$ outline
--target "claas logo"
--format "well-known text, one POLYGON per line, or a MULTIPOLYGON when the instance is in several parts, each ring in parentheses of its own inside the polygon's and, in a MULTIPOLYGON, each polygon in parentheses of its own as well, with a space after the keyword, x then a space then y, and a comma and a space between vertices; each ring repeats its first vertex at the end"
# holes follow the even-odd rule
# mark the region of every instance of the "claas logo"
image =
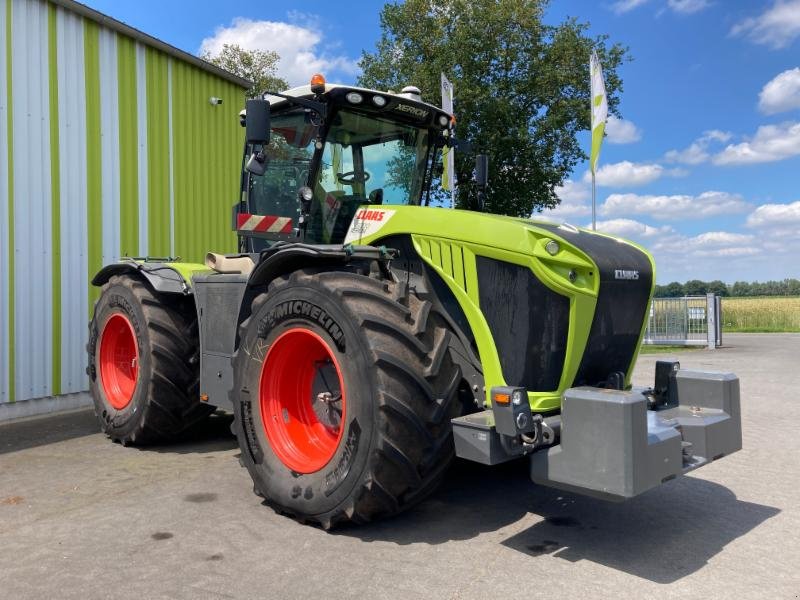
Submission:
POLYGON ((356 220, 370 221, 374 221, 378 222, 383 221, 385 213, 382 211, 377 210, 373 210, 361 209, 356 215, 356 220))

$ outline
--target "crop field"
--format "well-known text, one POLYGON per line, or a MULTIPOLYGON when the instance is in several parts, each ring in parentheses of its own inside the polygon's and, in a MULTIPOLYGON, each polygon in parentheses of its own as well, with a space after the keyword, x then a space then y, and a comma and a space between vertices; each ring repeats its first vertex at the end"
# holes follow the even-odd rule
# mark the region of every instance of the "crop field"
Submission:
POLYGON ((734 298, 724 297, 722 301, 722 314, 724 332, 800 332, 800 297, 774 297, 734 298))

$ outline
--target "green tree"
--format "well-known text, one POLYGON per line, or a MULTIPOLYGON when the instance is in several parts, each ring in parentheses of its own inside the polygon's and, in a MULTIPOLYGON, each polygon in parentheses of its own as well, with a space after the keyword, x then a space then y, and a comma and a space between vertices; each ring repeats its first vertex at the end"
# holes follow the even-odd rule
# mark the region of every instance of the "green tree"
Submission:
MULTIPOLYGON (((616 69, 627 57, 627 49, 617 44, 607 45, 607 36, 589 37, 587 24, 571 19, 554 26, 543 22, 548 0, 407 0, 401 4, 386 4, 381 12, 382 35, 374 53, 364 52, 360 62, 363 73, 359 82, 366 87, 398 90, 407 85, 417 85, 432 104, 440 101, 440 72, 444 72, 455 84, 456 136, 471 141, 476 151, 490 154, 490 175, 486 211, 525 217, 536 211, 559 203, 555 190, 579 162, 587 158, 577 139, 577 133, 590 127, 589 55, 596 49, 604 69, 610 112, 616 115, 622 83, 616 69)), ((477 193, 472 184, 473 159, 458 152, 456 159, 456 176, 459 188, 459 207, 475 207, 477 193)))
POLYGON ((235 44, 224 44, 220 53, 215 55, 206 52, 201 58, 227 71, 253 82, 253 86, 248 93, 251 97, 259 97, 269 91, 282 91, 289 87, 287 81, 277 76, 277 64, 280 58, 276 51, 246 50, 235 44))
POLYGON ((714 280, 707 283, 706 293, 714 293, 714 294, 722 297, 726 297, 730 295, 728 286, 720 280, 714 280))
POLYGON ((707 294, 707 283, 700 280, 689 280, 683 285, 684 291, 685 296, 699 296, 707 294))
POLYGON ((677 282, 670 282, 665 288, 664 297, 680 297, 684 296, 684 287, 681 283, 677 282))

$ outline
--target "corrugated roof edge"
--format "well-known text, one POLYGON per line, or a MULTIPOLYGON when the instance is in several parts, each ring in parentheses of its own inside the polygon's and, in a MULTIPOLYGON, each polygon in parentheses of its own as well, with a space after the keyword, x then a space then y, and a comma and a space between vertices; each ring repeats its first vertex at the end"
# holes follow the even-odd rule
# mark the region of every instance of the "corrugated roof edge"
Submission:
POLYGON ((111 17, 73 0, 49 0, 66 9, 85 17, 101 25, 107 27, 157 49, 235 84, 245 89, 250 89, 254 84, 250 81, 240 77, 187 52, 181 50, 111 17))

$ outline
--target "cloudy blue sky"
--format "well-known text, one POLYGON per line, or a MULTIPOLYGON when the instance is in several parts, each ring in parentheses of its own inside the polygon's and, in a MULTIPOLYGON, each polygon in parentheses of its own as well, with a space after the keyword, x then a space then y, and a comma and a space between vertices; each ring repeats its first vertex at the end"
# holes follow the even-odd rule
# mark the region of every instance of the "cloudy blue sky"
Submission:
MULTIPOLYGON (((633 61, 621 68, 625 87, 620 108, 624 119, 609 123, 597 180, 598 228, 641 242, 656 255, 659 283, 686 279, 759 280, 800 277, 800 0, 586 0, 552 2, 546 19, 555 23, 570 15, 591 23, 592 34, 608 33, 611 40, 629 46, 633 61)), ((312 72, 323 71, 330 81, 352 82, 358 75, 357 61, 363 49, 372 50, 379 35, 380 0, 337 3, 304 0, 249 3, 191 2, 89 0, 88 5, 192 53, 220 48, 223 43, 237 43, 245 47, 275 50, 281 55, 280 73, 294 84, 304 83, 312 72)), ((591 222, 590 189, 585 165, 580 165, 560 191, 562 206, 550 215, 582 226, 591 222)))

